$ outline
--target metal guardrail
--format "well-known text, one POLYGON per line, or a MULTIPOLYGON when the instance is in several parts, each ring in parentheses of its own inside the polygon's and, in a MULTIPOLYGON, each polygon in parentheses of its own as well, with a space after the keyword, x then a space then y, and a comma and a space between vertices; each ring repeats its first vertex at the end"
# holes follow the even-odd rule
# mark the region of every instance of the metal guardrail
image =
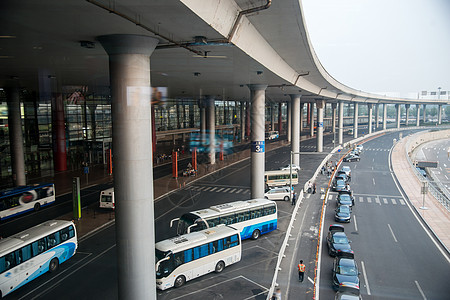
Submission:
POLYGON ((435 198, 437 200, 450 212, 450 195, 447 191, 445 187, 437 180, 431 172, 427 173, 432 176, 432 180, 428 180, 419 173, 411 159, 408 153, 409 145, 409 141, 408 141, 405 148, 405 154, 407 158, 409 165, 413 169, 414 173, 421 183, 428 182, 428 190, 435 198))

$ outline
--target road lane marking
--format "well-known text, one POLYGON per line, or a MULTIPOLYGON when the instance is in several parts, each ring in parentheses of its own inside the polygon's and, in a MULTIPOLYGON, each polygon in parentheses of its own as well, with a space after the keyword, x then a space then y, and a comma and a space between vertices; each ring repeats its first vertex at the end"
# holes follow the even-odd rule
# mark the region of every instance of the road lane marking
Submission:
POLYGON ((353 214, 354 221, 355 231, 359 231, 358 230, 356 219, 356 216, 354 215, 353 214))
POLYGON ((383 200, 384 204, 388 204, 388 202, 386 198, 383 198, 383 200))
POLYGON ((377 198, 376 197, 375 202, 380 205, 381 205, 381 203, 379 199, 377 198))
POLYGON ((213 187, 213 188, 209 190, 211 192, 217 189, 217 187, 213 187))
POLYGON ((387 224, 391 233, 393 237, 395 242, 398 242, 395 235, 394 234, 394 233, 390 225, 391 224, 387 224))
POLYGON ((363 274, 366 285, 367 294, 370 295, 371 295, 369 284, 367 278, 367 276, 365 268, 364 261, 361 261, 362 271, 363 269, 363 274))
POLYGON ((244 189, 239 189, 236 193, 238 194, 242 192, 243 190, 244 189))
POLYGON ((399 200, 401 204, 402 205, 406 205, 405 201, 403 199, 399 199, 399 200))
POLYGON ((427 299, 425 295, 418 282, 416 280, 415 283, 418 289, 424 300, 428 300, 427 299))
POLYGON ((363 197, 359 197, 359 202, 363 202, 363 197))
POLYGON ((223 188, 218 188, 220 189, 216 190, 216 192, 220 192, 225 189, 223 188))
POLYGON ((372 178, 373 182, 373 185, 375 185, 375 180, 376 179, 372 178))
POLYGON ((236 188, 235 188, 230 191, 229 192, 229 193, 233 193, 238 189, 236 188))
POLYGON ((391 199, 392 203, 392 204, 396 205, 397 204, 395 199, 391 199))

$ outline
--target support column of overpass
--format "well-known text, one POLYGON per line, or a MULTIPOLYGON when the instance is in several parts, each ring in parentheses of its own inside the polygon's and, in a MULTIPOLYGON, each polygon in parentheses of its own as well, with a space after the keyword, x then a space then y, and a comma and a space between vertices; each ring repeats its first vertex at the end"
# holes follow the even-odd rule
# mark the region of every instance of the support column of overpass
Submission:
POLYGON ((441 103, 438 107, 438 125, 441 125, 442 123, 442 109, 443 107, 441 103))
POLYGON ((109 56, 110 83, 111 87, 114 161, 114 182, 116 205, 115 215, 116 219, 117 270, 119 299, 156 299, 155 252, 154 213, 153 168, 152 157, 151 111, 150 56, 158 43, 158 39, 137 35, 118 35, 100 36, 98 39, 109 56))
POLYGON ((336 115, 337 103, 333 103, 331 104, 332 106, 332 122, 331 127, 332 125, 332 131, 331 131, 334 135, 336 132, 336 115))
POLYGON ((241 120, 240 121, 241 133, 240 138, 242 143, 245 139, 245 103, 246 102, 242 101, 240 103, 240 116, 241 120))
POLYGON ((344 103, 345 102, 341 101, 339 103, 339 108, 338 125, 338 139, 339 145, 343 145, 343 127, 344 107, 344 103))
POLYGON ((265 111, 265 90, 267 85, 250 84, 249 87, 251 94, 250 98, 251 100, 251 198, 264 198, 264 182, 265 160, 265 119, 264 115, 265 111))
POLYGON ((353 133, 353 137, 356 138, 358 137, 358 107, 359 107, 358 103, 354 103, 354 122, 353 133))
POLYGON ((250 137, 251 132, 250 128, 251 124, 250 111, 250 101, 247 101, 246 104, 246 115, 245 120, 246 118, 245 133, 246 131, 245 135, 248 137, 250 137))
POLYGON ((311 102, 310 105, 310 136, 313 137, 314 135, 314 102, 311 102))
POLYGON ((401 117, 400 112, 401 114, 400 105, 401 104, 395 104, 396 112, 396 128, 400 128, 400 123, 401 117))
POLYGON ((406 119, 405 120, 406 124, 405 124, 407 128, 409 121, 409 114, 410 104, 405 104, 406 115, 406 119))
POLYGON ((375 107, 375 128, 378 129, 379 125, 379 108, 380 104, 376 104, 375 107))
POLYGON ((420 104, 416 104, 416 126, 420 126, 420 104))
POLYGON ((426 106, 424 103, 423 108, 423 125, 426 121, 426 106))
POLYGON ((278 106, 278 130, 280 135, 281 135, 283 130, 282 121, 282 103, 280 102, 278 106))
POLYGON ((287 125, 286 123, 287 131, 287 141, 290 142, 291 142, 291 137, 292 131, 291 127, 292 113, 292 105, 290 101, 288 101, 287 104, 287 125))
MULTIPOLYGON (((291 145, 291 151, 294 152, 300 152, 300 100, 301 96, 298 94, 292 94, 290 95, 291 99, 292 111, 291 110, 292 115, 291 119, 292 124, 291 125, 292 130, 291 145)), ((299 165, 300 161, 299 159, 299 155, 294 155, 293 158, 293 164, 299 165)))
POLYGON ((212 97, 207 97, 206 103, 207 123, 207 132, 209 143, 208 153, 209 159, 209 163, 213 165, 215 162, 216 141, 215 134, 215 99, 212 97))
POLYGON ((384 103, 383 106, 383 130, 386 130, 387 126, 387 103, 384 103))
POLYGON ((317 128, 316 147, 316 151, 319 152, 323 152, 323 141, 324 121, 323 123, 324 115, 324 108, 326 104, 327 103, 323 100, 316 100, 317 114, 317 128))
MULTIPOLYGON (((11 166, 13 181, 14 186, 26 185, 25 165, 24 148, 22 128, 21 114, 20 101, 20 95, 19 88, 15 87, 6 89, 8 101, 7 103, 8 111, 8 118, 9 138, 10 144, 11 166)), ((65 148, 65 143, 63 145, 65 148)))
POLYGON ((304 122, 304 105, 305 103, 300 102, 300 137, 301 135, 301 134, 304 128, 303 124, 304 122))
POLYGON ((372 132, 372 120, 373 108, 373 104, 368 104, 368 133, 371 134, 372 132))

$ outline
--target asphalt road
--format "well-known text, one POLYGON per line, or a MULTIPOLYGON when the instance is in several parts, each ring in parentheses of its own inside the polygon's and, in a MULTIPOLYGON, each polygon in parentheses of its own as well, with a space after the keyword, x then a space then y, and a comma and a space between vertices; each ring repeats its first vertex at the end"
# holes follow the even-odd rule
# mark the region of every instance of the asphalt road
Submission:
MULTIPOLYGON (((448 281, 450 277, 450 266, 448 258, 444 256, 422 225, 397 187, 389 169, 389 151, 392 146, 394 137, 398 139, 398 133, 391 133, 364 143, 364 150, 360 162, 344 163, 352 168, 352 178, 351 185, 355 198, 355 205, 353 209, 351 223, 344 225, 346 233, 350 240, 360 272, 360 288, 363 299, 447 299, 450 292, 448 281)), ((331 271, 333 259, 328 256, 325 237, 330 224, 334 223, 334 209, 336 205, 336 193, 331 193, 328 197, 324 231, 321 272, 320 284, 320 298, 325 299, 331 299, 334 293, 331 288, 331 271)))
POLYGON ((444 140, 433 141, 425 144, 421 147, 421 151, 425 161, 434 161, 438 162, 438 167, 429 169, 433 174, 435 179, 440 182, 450 195, 450 139, 442 139, 444 140))

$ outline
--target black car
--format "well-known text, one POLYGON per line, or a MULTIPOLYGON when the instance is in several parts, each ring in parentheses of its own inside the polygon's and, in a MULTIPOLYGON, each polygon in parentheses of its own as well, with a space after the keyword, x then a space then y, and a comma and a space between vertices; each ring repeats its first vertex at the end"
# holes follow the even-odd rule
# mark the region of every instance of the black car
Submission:
POLYGON ((345 162, 361 161, 360 160, 360 156, 355 153, 351 153, 347 155, 346 155, 343 160, 345 162))
POLYGON ((348 223, 350 222, 351 216, 351 207, 347 205, 341 205, 337 207, 335 211, 335 221, 339 222, 348 223))
POLYGON ((340 192, 337 197, 337 204, 338 206, 343 205, 347 205, 351 207, 354 206, 355 202, 354 203, 354 198, 351 194, 351 192, 340 192))
POLYGON ((344 227, 341 225, 336 224, 332 224, 331 226, 330 224, 329 231, 327 237, 328 254, 331 256, 336 256, 337 253, 342 252, 352 252, 350 244, 351 242, 347 237, 345 233, 344 232, 344 227))
POLYGON ((353 284, 359 286, 359 273, 357 265, 354 259, 354 254, 351 252, 339 252, 336 256, 333 263, 332 275, 332 279, 333 289, 337 290, 342 283, 346 283, 353 284))

